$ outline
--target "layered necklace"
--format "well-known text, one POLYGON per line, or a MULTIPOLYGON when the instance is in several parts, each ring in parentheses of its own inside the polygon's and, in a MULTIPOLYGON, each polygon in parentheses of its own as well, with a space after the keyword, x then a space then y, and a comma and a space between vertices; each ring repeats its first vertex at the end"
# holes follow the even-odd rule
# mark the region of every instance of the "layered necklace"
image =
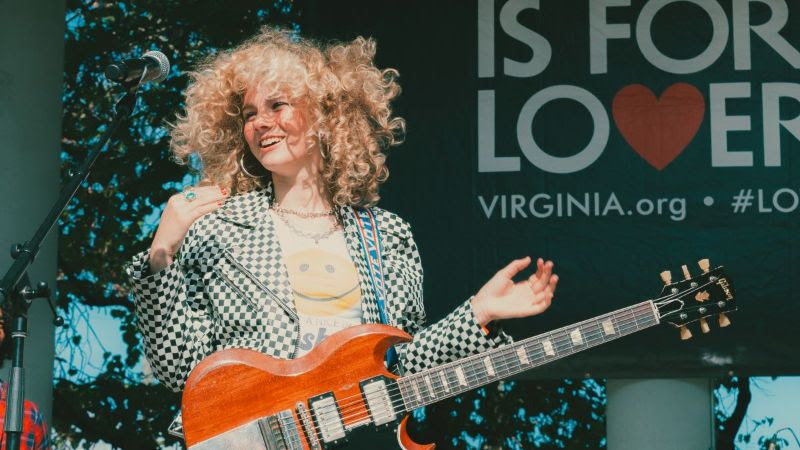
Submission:
POLYGON ((291 232, 301 237, 314 240, 315 245, 318 245, 320 240, 327 238, 333 234, 340 226, 337 220, 334 218, 331 228, 325 231, 318 233, 311 233, 298 228, 288 220, 287 215, 290 215, 305 219, 329 217, 336 215, 334 209, 316 212, 294 210, 281 207, 274 204, 270 207, 291 232))

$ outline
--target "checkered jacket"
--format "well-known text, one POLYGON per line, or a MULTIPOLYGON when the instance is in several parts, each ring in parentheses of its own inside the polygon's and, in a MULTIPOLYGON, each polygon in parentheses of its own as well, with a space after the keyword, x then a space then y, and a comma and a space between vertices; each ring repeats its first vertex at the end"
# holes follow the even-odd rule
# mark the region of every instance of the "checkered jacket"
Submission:
MULTIPOLYGON (((180 391, 193 367, 213 352, 229 348, 249 348, 277 358, 293 359, 298 346, 299 326, 289 279, 281 257, 280 245, 268 210, 272 199, 271 188, 265 188, 231 197, 217 210, 198 219, 187 233, 176 261, 158 273, 148 273, 148 252, 137 254, 128 268, 136 298, 138 326, 144 337, 145 354, 157 378, 175 391, 180 391)), ((467 300, 441 320, 426 327, 422 291, 422 268, 420 258, 408 224, 396 215, 378 208, 373 209, 382 243, 388 323, 414 336, 412 342, 398 346, 399 371, 414 372, 461 358, 510 342, 510 338, 502 333, 489 337, 484 334, 467 300)), ((362 299, 362 323, 381 323, 353 208, 339 208, 349 253, 358 270, 362 299)))

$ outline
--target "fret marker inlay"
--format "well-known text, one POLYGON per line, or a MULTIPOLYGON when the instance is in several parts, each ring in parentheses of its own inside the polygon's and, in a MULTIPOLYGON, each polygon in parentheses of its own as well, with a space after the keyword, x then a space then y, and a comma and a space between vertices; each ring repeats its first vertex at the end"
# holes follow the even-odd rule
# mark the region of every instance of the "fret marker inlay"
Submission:
POLYGON ((578 346, 583 344, 583 340, 582 335, 579 328, 576 328, 570 333, 570 337, 573 343, 573 345, 578 346))
POLYGON ((457 377, 459 384, 463 386, 467 386, 468 383, 464 374, 463 368, 460 366, 455 368, 455 373, 457 377))
POLYGON ((552 343, 548 340, 546 340, 542 342, 542 343, 545 353, 548 356, 554 356, 555 354, 554 349, 552 343))
POLYGON ((491 358, 490 356, 487 356, 483 361, 488 374, 491 378, 495 376, 495 372, 494 367, 492 363, 491 358))
POLYGON ((422 399, 422 398, 420 394, 419 388, 416 382, 412 380, 411 385, 413 390, 416 397, 422 399))
POLYGON ((526 365, 530 364, 526 351, 524 346, 520 346, 517 350, 517 354, 521 364, 526 365))
POLYGON ((429 376, 425 375, 427 376, 424 376, 424 379, 428 389, 431 394, 431 396, 434 392, 434 390, 429 376))
POLYGON ((444 387, 445 392, 449 392, 449 386, 444 373, 445 372, 441 371, 439 373, 442 384, 444 387))
POLYGON ((603 329, 606 335, 611 335, 615 334, 615 331, 614 326, 611 320, 607 320, 602 323, 603 329))

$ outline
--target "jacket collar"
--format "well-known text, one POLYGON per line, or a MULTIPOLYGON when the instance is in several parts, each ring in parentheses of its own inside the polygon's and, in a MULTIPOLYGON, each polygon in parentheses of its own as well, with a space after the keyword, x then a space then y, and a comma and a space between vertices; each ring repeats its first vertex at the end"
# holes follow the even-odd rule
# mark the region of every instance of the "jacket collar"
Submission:
MULTIPOLYGON (((270 207, 274 200, 274 193, 271 182, 267 186, 228 198, 216 213, 221 220, 251 229, 240 243, 234 244, 235 250, 230 256, 236 258, 240 264, 262 283, 286 305, 294 310, 294 301, 280 246, 269 211, 270 207)), ((348 206, 336 206, 337 212, 342 221, 348 252, 358 271, 362 298, 362 321, 366 323, 380 323, 380 319, 367 261, 354 209, 348 206)))
POLYGON ((241 194, 229 197, 217 211, 218 217, 222 220, 249 228, 255 228, 267 218, 270 206, 274 200, 274 196, 272 184, 270 183, 266 186, 241 194))

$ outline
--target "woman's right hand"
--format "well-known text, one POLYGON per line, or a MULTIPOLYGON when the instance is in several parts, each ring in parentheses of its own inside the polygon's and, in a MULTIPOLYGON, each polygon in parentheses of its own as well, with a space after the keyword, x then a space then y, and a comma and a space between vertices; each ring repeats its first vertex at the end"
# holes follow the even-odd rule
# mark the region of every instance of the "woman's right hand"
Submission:
POLYGON ((182 242, 193 222, 202 216, 215 210, 221 206, 228 193, 226 189, 215 185, 209 185, 191 188, 196 197, 191 200, 186 199, 186 191, 171 196, 161 216, 159 224, 151 245, 149 255, 149 264, 151 273, 156 273, 170 265, 182 242))

